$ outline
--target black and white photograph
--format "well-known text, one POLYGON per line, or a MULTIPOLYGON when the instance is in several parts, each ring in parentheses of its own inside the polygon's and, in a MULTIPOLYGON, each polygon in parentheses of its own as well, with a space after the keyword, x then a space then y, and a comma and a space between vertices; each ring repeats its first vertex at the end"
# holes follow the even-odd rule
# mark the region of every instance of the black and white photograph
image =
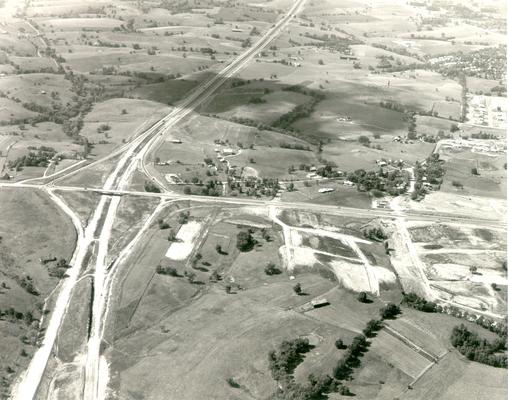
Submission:
POLYGON ((507 0, 0 0, 0 400, 504 400, 508 398, 507 150, 507 0))

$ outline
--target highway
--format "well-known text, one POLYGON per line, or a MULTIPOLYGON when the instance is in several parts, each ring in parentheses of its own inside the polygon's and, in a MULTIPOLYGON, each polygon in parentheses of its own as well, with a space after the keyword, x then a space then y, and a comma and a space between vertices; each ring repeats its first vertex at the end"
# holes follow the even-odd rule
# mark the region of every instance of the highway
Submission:
MULTIPOLYGON (((411 220, 430 221, 452 223, 459 223, 463 225, 476 225, 502 229, 506 229, 506 222, 497 218, 481 218, 456 213, 418 210, 395 210, 379 208, 371 209, 348 207, 337 205, 325 205, 301 202, 290 202, 244 197, 217 197, 197 195, 187 195, 171 192, 163 192, 159 193, 120 189, 93 188, 89 187, 52 185, 51 189, 57 191, 88 192, 117 197, 126 196, 133 196, 155 198, 174 201, 176 200, 215 204, 265 207, 274 206, 281 209, 289 209, 335 215, 371 218, 383 218, 394 219, 402 217, 411 220)), ((44 190, 45 186, 34 184, 24 184, 0 182, 0 187, 39 189, 44 190)))
MULTIPOLYGON (((213 94, 225 81, 247 65, 255 55, 270 43, 302 8, 306 0, 297 0, 284 16, 255 43, 212 78, 198 87, 170 113, 134 139, 106 157, 86 166, 79 166, 68 173, 64 171, 42 179, 32 179, 10 185, 2 183, 1 187, 14 186, 18 188, 38 188, 47 191, 53 199, 75 222, 78 233, 78 241, 73 258, 72 273, 71 279, 66 280, 56 302, 43 343, 34 356, 27 370, 13 390, 13 398, 19 400, 35 399, 69 302, 72 290, 83 267, 83 261, 92 242, 98 238, 98 253, 93 271, 94 289, 92 312, 91 333, 88 341, 84 373, 83 400, 101 400, 105 397, 104 364, 101 360, 100 351, 103 328, 103 320, 110 288, 107 265, 109 240, 121 197, 114 195, 128 193, 126 189, 133 173, 140 163, 142 169, 146 171, 144 160, 150 152, 164 137, 167 132, 213 94), (120 157, 113 172, 109 175, 103 187, 96 192, 101 194, 100 202, 94 212, 90 223, 84 231, 77 224, 77 216, 54 194, 55 190, 88 190, 54 185, 57 181, 100 162, 116 156, 120 157), (32 182, 42 182, 47 185, 38 185, 32 182)), ((155 182, 155 178, 148 174, 155 182)))

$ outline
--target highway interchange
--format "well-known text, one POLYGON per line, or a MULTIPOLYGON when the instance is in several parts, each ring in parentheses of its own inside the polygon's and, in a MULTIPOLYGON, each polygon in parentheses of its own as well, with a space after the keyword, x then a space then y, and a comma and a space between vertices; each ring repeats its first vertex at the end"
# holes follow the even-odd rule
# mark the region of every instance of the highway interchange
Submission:
MULTIPOLYGON (((69 277, 62 282, 58 298, 52 312, 42 345, 35 354, 28 368, 14 388, 13 395, 14 400, 30 400, 36 398, 39 386, 42 380, 71 297, 72 290, 84 268, 86 256, 94 242, 98 241, 97 258, 93 268, 94 292, 91 334, 88 341, 86 357, 83 367, 85 371, 82 398, 86 400, 101 400, 105 398, 105 389, 107 382, 107 366, 101 357, 100 348, 111 285, 111 271, 108 267, 108 246, 113 226, 122 196, 156 197, 164 201, 188 201, 213 204, 268 207, 273 206, 279 209, 289 209, 359 217, 406 218, 411 219, 440 221, 496 227, 504 227, 504 221, 486 218, 474 218, 458 214, 417 211, 396 212, 386 209, 368 209, 266 200, 250 198, 232 198, 183 195, 169 192, 153 193, 129 190, 128 185, 134 171, 139 170, 164 189, 164 183, 150 172, 145 162, 150 153, 170 134, 171 129, 207 99, 229 78, 243 68, 284 29, 294 16, 302 10, 306 0, 297 0, 287 13, 252 46, 231 62, 220 72, 195 90, 166 116, 141 133, 134 139, 102 159, 89 163, 80 163, 74 168, 70 168, 42 178, 36 178, 14 183, 6 182, 0 183, 0 188, 16 188, 20 190, 44 190, 71 219, 75 225, 78 237, 76 248, 70 264, 69 277), (59 185, 60 180, 115 157, 119 157, 114 169, 108 177, 102 188, 59 185), (87 225, 84 229, 77 215, 56 195, 61 191, 82 192, 93 192, 100 195, 100 200, 87 225)), ((160 205, 148 220, 151 221, 160 209, 160 205)), ((122 257, 130 252, 130 247, 121 252, 122 257)))

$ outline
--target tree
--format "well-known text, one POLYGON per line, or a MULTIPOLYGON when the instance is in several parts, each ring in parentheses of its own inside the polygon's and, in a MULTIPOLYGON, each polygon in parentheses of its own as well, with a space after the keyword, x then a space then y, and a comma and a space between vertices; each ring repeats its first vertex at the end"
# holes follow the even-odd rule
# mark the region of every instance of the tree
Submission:
POLYGON ((170 225, 162 219, 159 219, 158 222, 159 229, 164 230, 170 228, 170 225))
POLYGON ((189 186, 186 186, 183 191, 184 193, 184 194, 188 195, 192 194, 191 189, 189 186))
POLYGON ((362 303, 367 303, 368 301, 368 297, 366 292, 360 292, 357 296, 357 300, 362 303))
POLYGON ((222 248, 220 244, 217 244, 215 247, 216 252, 220 254, 222 254, 223 253, 222 248))
POLYGON ((168 234, 167 240, 171 242, 172 242, 176 240, 176 235, 174 230, 172 229, 171 229, 168 234))
POLYGON ((335 342, 335 347, 338 349, 345 349, 347 346, 344 344, 342 339, 337 339, 335 342))
POLYGON ((300 283, 297 283, 293 288, 294 292, 298 295, 301 295, 302 293, 302 288, 300 283))
POLYGON ((451 124, 450 128, 450 132, 454 133, 455 132, 459 130, 460 130, 460 129, 456 123, 452 123, 454 124, 451 124))
POLYGON ((150 181, 145 181, 144 188, 146 192, 160 193, 160 189, 152 182, 150 181))
POLYGON ((454 180, 452 182, 452 186, 457 187, 455 188, 463 189, 463 185, 460 181, 454 180))
POLYGON ((359 135, 358 141, 363 145, 368 145, 370 144, 370 140, 368 136, 362 135, 360 137, 359 135))
POLYGON ((277 268, 273 262, 269 262, 264 269, 265 274, 268 275, 272 275, 281 274, 282 272, 281 270, 277 268))
POLYGON ((183 211, 179 213, 178 218, 178 223, 182 225, 187 223, 189 219, 190 215, 190 213, 189 211, 185 212, 183 211))
POLYGON ((236 246, 240 251, 245 252, 251 250, 255 243, 250 231, 248 230, 241 230, 237 235, 237 241, 236 246))
POLYGON ((381 308, 379 312, 382 318, 385 319, 393 319, 396 315, 400 314, 400 307, 392 303, 388 303, 385 307, 381 308))
POLYGON ((367 337, 371 337, 375 336, 375 333, 383 327, 383 325, 382 321, 373 319, 368 322, 366 326, 363 330, 363 334, 367 337))

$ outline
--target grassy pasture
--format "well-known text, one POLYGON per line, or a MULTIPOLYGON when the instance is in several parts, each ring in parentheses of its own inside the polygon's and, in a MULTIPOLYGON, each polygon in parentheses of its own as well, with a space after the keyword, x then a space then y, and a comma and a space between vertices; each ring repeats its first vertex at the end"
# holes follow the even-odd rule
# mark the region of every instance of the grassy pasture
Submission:
POLYGON ((291 202, 296 201, 310 202, 318 204, 351 206, 365 208, 371 208, 371 200, 368 194, 357 191, 356 188, 343 187, 342 181, 332 181, 322 180, 320 181, 310 181, 310 186, 306 186, 302 182, 295 183, 296 190, 292 192, 282 192, 282 200, 291 202), (319 193, 319 188, 334 188, 334 192, 324 193, 319 193))
POLYGON ((33 102, 41 106, 47 106, 49 102, 53 100, 50 95, 52 91, 58 93, 57 102, 64 104, 72 101, 71 83, 65 79, 63 75, 58 75, 43 73, 28 74, 11 75, 0 78, 0 90, 7 94, 7 96, 19 98, 22 103, 29 103, 33 102))
MULTIPOLYGON (((0 231, 0 281, 6 284, 0 291, 0 309, 5 310, 11 307, 22 313, 31 312, 36 319, 40 318, 40 312, 45 299, 58 283, 58 279, 48 276, 47 266, 52 266, 53 262, 45 266, 40 264, 39 259, 52 255, 70 260, 74 248, 75 236, 74 228, 67 217, 44 193, 33 190, 3 188, 0 192, 0 212, 10 218, 4 218, 0 231), (33 284, 40 294, 38 296, 30 294, 20 286, 17 280, 30 275, 33 284)), ((37 335, 37 320, 28 326, 23 320, 15 322, 1 320, 0 325, 0 366, 4 372, 9 365, 16 373, 12 375, 2 373, 8 382, 25 368, 30 358, 19 354, 23 348, 29 356, 36 350, 33 346, 24 344, 20 339, 26 335, 29 341, 37 335)))
POLYGON ((14 64, 14 65, 18 66, 21 71, 35 71, 43 69, 47 70, 48 69, 53 70, 54 72, 58 71, 54 61, 48 57, 21 57, 11 56, 10 59, 14 64))
POLYGON ((114 259, 114 255, 118 254, 134 237, 153 211, 160 199, 152 198, 147 198, 143 199, 132 197, 122 197, 117 215, 113 227, 109 244, 109 253, 111 258, 114 259))
POLYGON ((412 390, 405 393, 405 398, 412 400, 431 398, 439 400, 457 400, 465 398, 472 398, 480 400, 499 400, 503 399, 508 395, 508 391, 505 384, 507 377, 506 370, 491 367, 473 362, 466 361, 462 356, 454 352, 452 352, 443 359, 424 376, 412 390))
POLYGON ((144 85, 138 88, 133 89, 130 93, 133 96, 142 99, 150 100, 167 104, 173 104, 182 99, 194 89, 200 82, 192 80, 178 79, 176 80, 172 80, 161 83, 157 83, 144 85))
POLYGON ((169 107, 152 101, 118 98, 95 104, 91 112, 86 115, 81 135, 86 137, 94 145, 90 155, 99 157, 107 154, 123 143, 132 139, 149 127, 159 119, 170 111, 169 107), (109 126, 110 129, 98 133, 99 128, 104 125, 109 126), (100 141, 108 142, 101 145, 100 141))
POLYGON ((292 176, 288 173, 288 169, 291 165, 296 166, 301 163, 308 164, 315 164, 317 160, 315 153, 309 151, 278 148, 271 148, 258 146, 253 149, 245 149, 233 159, 234 164, 238 166, 247 166, 255 169, 260 177, 279 178, 289 178, 292 176), (254 163, 249 162, 252 157, 254 163))
POLYGON ((10 99, 4 98, 0 98, 0 121, 13 121, 21 119, 30 118, 37 115, 37 113, 26 109, 20 104, 10 99))
POLYGON ((57 191, 58 196, 62 198, 67 205, 78 215, 83 225, 86 226, 87 222, 91 216, 92 213, 99 201, 100 195, 96 193, 90 192, 81 192, 61 191, 57 191))
POLYGON ((441 190, 453 193, 459 192, 465 194, 499 198, 506 198, 506 170, 504 169, 505 157, 501 156, 490 157, 479 153, 473 153, 469 151, 456 152, 446 151, 441 155, 445 162, 446 172, 441 190), (461 189, 453 186, 454 181, 460 182, 464 187, 461 189), (472 168, 477 168, 480 175, 475 175, 471 174, 472 168))

